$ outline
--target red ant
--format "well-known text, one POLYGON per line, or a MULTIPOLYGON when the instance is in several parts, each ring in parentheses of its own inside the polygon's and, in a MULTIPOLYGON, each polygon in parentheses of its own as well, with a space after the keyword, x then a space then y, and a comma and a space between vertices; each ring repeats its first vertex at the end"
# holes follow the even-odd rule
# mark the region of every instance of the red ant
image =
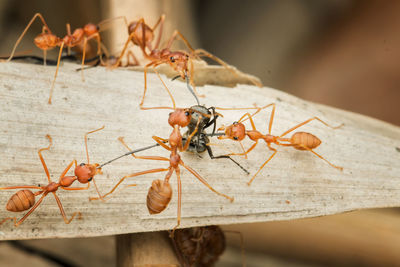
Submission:
MULTIPOLYGON (((114 192, 117 187, 127 178, 134 177, 150 173, 154 173, 168 171, 164 179, 165 180, 153 180, 152 185, 149 190, 147 197, 147 206, 150 214, 157 214, 162 212, 168 205, 172 196, 172 189, 169 183, 169 180, 174 172, 176 173, 178 185, 178 198, 177 225, 173 228, 173 232, 180 224, 181 218, 181 194, 180 165, 186 169, 191 173, 201 182, 213 192, 228 199, 232 202, 234 199, 217 191, 207 183, 205 179, 200 176, 197 172, 183 162, 178 152, 182 152, 188 149, 191 138, 197 133, 197 127, 188 137, 184 146, 181 138, 180 127, 185 127, 190 123, 192 115, 194 111, 190 109, 176 109, 175 111, 169 114, 168 122, 173 129, 169 139, 164 139, 157 136, 152 137, 158 144, 169 151, 171 151, 170 158, 155 156, 136 156, 133 152, 131 155, 137 159, 142 159, 164 161, 169 161, 169 167, 148 170, 135 173, 125 176, 113 187, 111 191, 103 195, 103 198, 114 192)), ((122 137, 118 138, 126 148, 130 150, 128 146, 124 141, 122 137)), ((89 199, 93 200, 98 199, 97 197, 89 199)), ((197 125, 200 121, 199 118, 197 125)))
MULTIPOLYGON (((32 18, 16 42, 11 53, 10 57, 4 61, 8 62, 12 59, 15 53, 17 47, 28 30, 36 18, 39 18, 43 24, 42 33, 35 37, 34 42, 37 47, 43 51, 44 65, 46 65, 46 59, 47 51, 56 47, 60 47, 59 52, 57 63, 57 66, 53 81, 52 81, 48 103, 51 104, 52 95, 56 79, 58 72, 62 51, 64 46, 68 47, 68 53, 71 48, 83 44, 83 52, 81 67, 82 71, 85 60, 87 42, 92 39, 95 38, 98 44, 97 49, 97 55, 99 55, 101 61, 101 41, 99 32, 100 30, 100 25, 106 21, 103 21, 97 25, 91 23, 87 24, 82 28, 78 28, 71 34, 70 24, 66 24, 67 30, 67 35, 62 38, 57 37, 56 35, 52 33, 46 22, 43 17, 40 13, 36 13, 32 18)), ((84 82, 83 70, 82 72, 82 79, 84 82)))
MULTIPOLYGON (((160 42, 165 18, 165 15, 162 15, 153 27, 148 26, 142 18, 129 24, 128 29, 129 36, 119 57, 114 67, 117 67, 127 48, 130 42, 140 47, 145 58, 151 61, 151 62, 144 66, 144 92, 139 106, 142 109, 160 109, 166 107, 143 107, 143 105, 147 89, 147 69, 151 66, 157 75, 171 99, 173 105, 173 109, 176 109, 176 105, 171 93, 159 74, 155 67, 162 64, 169 64, 179 75, 173 79, 180 77, 185 80, 193 86, 193 90, 188 86, 189 91, 191 92, 196 99, 198 105, 199 103, 198 96, 193 79, 194 75, 193 59, 198 59, 201 57, 207 57, 217 62, 232 72, 236 75, 235 71, 228 65, 224 61, 202 49, 193 49, 185 37, 177 30, 174 31, 165 48, 159 49, 160 42), (177 37, 180 37, 190 51, 190 54, 183 51, 172 51, 170 50, 173 43, 177 37), (154 32, 159 25, 158 37, 155 41, 154 47, 152 44, 154 39, 154 32)), ((257 86, 261 86, 257 81, 253 81, 257 86)))
POLYGON ((101 199, 101 197, 93 177, 97 174, 102 174, 99 164, 89 164, 89 157, 87 147, 87 135, 103 129, 104 126, 96 130, 85 133, 85 143, 87 159, 88 164, 82 163, 78 166, 76 160, 72 160, 71 162, 61 174, 58 182, 56 183, 52 181, 46 164, 42 155, 42 151, 49 150, 52 145, 52 139, 49 134, 45 136, 49 139, 49 143, 48 147, 39 149, 38 154, 49 182, 47 186, 19 186, 1 187, 0 190, 17 189, 22 189, 11 196, 6 206, 6 210, 13 212, 20 212, 30 210, 17 222, 16 217, 9 217, 0 221, 0 225, 9 220, 13 220, 16 227, 23 223, 26 218, 40 205, 43 200, 49 193, 53 193, 65 223, 69 224, 77 214, 79 220, 81 217, 81 212, 74 212, 69 220, 66 215, 60 200, 56 194, 56 191, 60 188, 66 190, 87 190, 90 186, 89 182, 92 180, 97 192, 101 199), (70 187, 76 180, 80 183, 87 184, 87 187, 70 187), (74 176, 66 176, 67 172, 69 171, 73 164, 75 165, 74 176), (35 196, 42 195, 39 200, 35 204, 35 196), (26 189, 33 189, 40 190, 34 193, 30 190, 26 189))
POLYGON ((311 118, 291 128, 278 136, 271 135, 271 131, 275 110, 275 104, 273 103, 258 109, 255 113, 251 115, 248 113, 244 114, 238 121, 227 127, 222 126, 219 130, 225 130, 224 135, 217 138, 222 139, 231 139, 240 142, 243 148, 241 142, 247 135, 252 141, 256 142, 247 150, 242 153, 232 153, 228 155, 246 155, 255 148, 259 140, 261 139, 265 141, 269 149, 273 151, 273 154, 264 162, 256 173, 247 184, 250 185, 256 176, 269 161, 274 157, 277 152, 275 148, 271 147, 271 143, 281 146, 290 146, 298 150, 304 150, 309 151, 326 162, 333 167, 342 171, 344 168, 334 165, 313 150, 321 144, 321 140, 313 134, 305 132, 295 132, 291 138, 284 138, 284 136, 302 126, 314 120, 318 120, 325 125, 333 129, 341 128, 343 124, 335 127, 331 126, 317 117, 311 118), (252 117, 262 110, 270 106, 272 106, 271 116, 269 122, 268 134, 265 135, 259 132, 256 128, 252 117), (253 130, 247 130, 242 122, 249 119, 253 130))

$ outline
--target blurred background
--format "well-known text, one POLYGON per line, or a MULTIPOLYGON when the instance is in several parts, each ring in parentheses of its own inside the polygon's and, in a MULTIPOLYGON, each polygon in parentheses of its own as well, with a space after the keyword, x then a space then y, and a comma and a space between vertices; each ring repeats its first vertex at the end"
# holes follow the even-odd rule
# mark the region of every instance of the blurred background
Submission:
MULTIPOLYGON (((130 21, 143 17, 152 26, 162 13, 166 13, 166 22, 163 35, 165 41, 175 29, 179 29, 194 47, 203 48, 243 71, 258 76, 266 86, 285 91, 304 99, 367 115, 400 126, 400 1, 310 0, 190 0, 150 0, 146 1, 132 0, 73 0, 65 1, 38 0, 22 1, 0 0, 0 54, 5 56, 10 53, 13 45, 28 22, 36 12, 42 13, 52 31, 59 36, 65 36, 65 24, 70 23, 73 30, 89 22, 98 23, 104 19, 124 15, 130 21)), ((231 226, 226 228, 240 230, 244 234, 248 266, 355 266, 400 265, 400 212, 396 209, 385 209, 354 212, 346 214, 286 222, 272 222, 253 225, 231 226)), ((0 266, 25 266, 28 259, 31 266, 56 266, 68 264, 72 266, 113 266, 115 262, 114 240, 111 236, 96 239, 0 242, 0 266), (49 260, 49 255, 55 256, 56 260, 49 260), (64 259, 60 264, 57 259, 64 259)), ((103 37, 107 46, 114 54, 119 52, 128 36, 124 23, 115 20, 105 31, 103 37)), ((229 238, 230 247, 218 266, 241 266, 239 243, 235 238, 229 238)), ((18 51, 32 49, 32 53, 42 55, 40 50, 35 47, 32 40, 41 31, 42 25, 37 20, 23 40, 18 51)), ((48 56, 55 58, 55 53, 48 56)))

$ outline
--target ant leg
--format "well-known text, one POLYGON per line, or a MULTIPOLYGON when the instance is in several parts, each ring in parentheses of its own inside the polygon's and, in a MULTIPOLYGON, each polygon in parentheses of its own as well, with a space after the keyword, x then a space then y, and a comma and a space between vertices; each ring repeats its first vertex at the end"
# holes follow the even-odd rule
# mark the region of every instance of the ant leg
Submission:
POLYGON ((331 166, 335 168, 341 170, 339 171, 343 171, 343 167, 338 166, 333 164, 317 153, 315 151, 304 146, 300 146, 304 149, 311 152, 318 157, 326 162, 331 166))
POLYGON ((64 190, 71 191, 84 190, 88 190, 90 187, 90 183, 88 183, 86 187, 60 187, 64 190))
POLYGON ((247 155, 246 151, 242 142, 240 140, 239 143, 244 154, 246 160, 248 158, 247 155))
POLYGON ((190 167, 184 164, 182 160, 178 163, 181 165, 194 175, 197 179, 212 191, 217 194, 226 198, 230 200, 230 202, 233 202, 234 200, 235 199, 217 191, 207 183, 207 181, 203 178, 194 170, 190 167))
POLYGON ((279 136, 280 137, 282 137, 286 135, 296 129, 314 120, 317 120, 322 123, 326 126, 331 128, 333 129, 337 129, 343 126, 344 125, 343 123, 337 126, 332 126, 322 120, 317 117, 313 117, 291 128, 279 136))
MULTIPOLYGON (((69 23, 66 24, 67 35, 70 36, 71 36, 71 28, 69 23)), ((67 55, 69 56, 71 53, 71 48, 69 45, 67 48, 67 55)))
MULTIPOLYGON (((39 17, 47 31, 51 34, 51 31, 48 26, 43 17, 40 13, 36 13, 32 18, 20 36, 16 42, 12 50, 11 54, 7 60, 4 61, 9 62, 13 57, 15 53, 17 47, 28 30, 36 18, 39 17)), ((45 60, 44 62, 46 62, 45 60)))
MULTIPOLYGON (((128 46, 132 39, 134 39, 137 41, 136 37, 135 36, 136 30, 138 27, 140 25, 144 23, 144 19, 142 17, 137 23, 135 27, 131 33, 130 34, 127 40, 124 45, 123 49, 115 64, 111 67, 114 68, 118 67, 125 53, 128 46)), ((146 58, 148 56, 144 48, 141 45, 141 48, 146 58)))
POLYGON ((101 194, 100 193, 94 178, 93 177, 92 181, 95 187, 95 189, 100 199, 104 202, 104 199, 103 199, 101 194))
MULTIPOLYGON (((194 57, 207 57, 215 61, 224 67, 231 72, 234 76, 238 76, 237 70, 234 68, 230 66, 225 62, 219 58, 206 51, 203 49, 196 49, 193 54, 196 56, 194 57)), ((259 87, 262 87, 262 83, 261 83, 256 79, 252 78, 248 78, 249 81, 255 85, 259 87)))
POLYGON ((99 32, 105 30, 104 28, 101 28, 101 25, 118 19, 123 19, 123 20, 125 23, 126 27, 128 27, 128 23, 126 17, 124 16, 118 16, 116 17, 103 20, 96 25, 100 28, 99 31, 99 32))
POLYGON ((122 50, 122 51, 115 64, 110 67, 113 69, 118 67, 125 53, 127 48, 130 43, 130 42, 134 37, 134 32, 132 32, 129 36, 122 50))
POLYGON ((55 192, 52 192, 55 198, 65 223, 68 224, 73 220, 76 215, 78 215, 78 219, 81 219, 82 217, 80 212, 74 212, 69 220, 66 215, 60 200, 56 194, 55 192))
MULTIPOLYGON (((47 57, 47 49, 43 49, 43 65, 46 66, 47 66, 47 59, 46 61, 47 57)), ((46 31, 46 29, 44 25, 42 28, 42 33, 43 35, 46 31)))
POLYGON ((250 113, 246 113, 237 121, 240 123, 244 121, 243 119, 247 116, 251 123, 252 128, 253 130, 257 130, 255 126, 255 124, 252 118, 252 115, 248 114, 250 113))
POLYGON ((217 159, 224 158, 229 159, 242 169, 242 170, 248 174, 251 174, 248 171, 237 162, 229 156, 227 155, 214 156, 212 150, 210 146, 206 145, 206 147, 208 154, 209 155, 211 159, 217 159))
MULTIPOLYGON (((82 82, 85 82, 83 71, 84 69, 84 65, 86 53, 87 42, 88 40, 85 35, 84 39, 83 50, 81 66, 81 76, 82 82)), ((70 49, 69 45, 68 48, 69 49, 70 49)), ((101 63, 101 58, 100 61, 101 63)))
MULTIPOLYGON (((25 219, 40 205, 44 198, 48 193, 49 192, 45 192, 41 197, 32 207, 18 222, 16 222, 16 218, 11 218, 12 219, 14 219, 14 226, 17 227, 21 224, 22 224, 25 219)), ((0 223, 0 224, 4 223, 7 219, 10 219, 10 218, 7 218, 0 223)))
POLYGON ((44 66, 48 65, 47 64, 47 50, 45 50, 47 49, 43 50, 43 56, 44 66))
POLYGON ((166 47, 167 48, 169 49, 172 45, 172 44, 176 39, 179 36, 183 42, 184 42, 187 47, 191 52, 192 53, 196 53, 196 52, 192 47, 185 37, 182 35, 180 31, 176 30, 175 30, 169 40, 166 47))
POLYGON ((158 47, 160 43, 161 38, 163 30, 163 27, 165 19, 165 14, 162 14, 156 24, 153 26, 152 31, 155 31, 158 26, 159 26, 159 30, 157 39, 154 46, 154 49, 158 49, 158 47))
POLYGON ((275 112, 276 106, 275 102, 270 104, 266 105, 260 108, 257 108, 257 111, 256 111, 245 119, 241 121, 241 120, 238 121, 243 122, 245 121, 251 117, 253 117, 257 114, 262 110, 267 108, 268 107, 272 106, 272 109, 269 121, 268 133, 271 134, 272 126, 275 112))
POLYGON ((18 189, 36 189, 41 190, 43 189, 39 186, 11 186, 7 187, 0 187, 0 190, 18 189))
POLYGON ((50 89, 50 93, 49 97, 48 104, 51 104, 52 95, 54 88, 55 83, 59 68, 60 61, 62 52, 64 46, 64 42, 62 42, 60 46, 59 54, 57 64, 56 70, 53 81, 52 82, 51 88, 50 89))
POLYGON ((48 147, 39 149, 38 152, 39 157, 41 162, 42 162, 43 167, 49 182, 50 183, 51 181, 49 172, 46 164, 42 155, 42 151, 47 150, 49 150, 52 145, 52 139, 50 135, 46 135, 46 136, 49 140, 49 144, 48 147))
POLYGON ((59 180, 60 182, 62 178, 65 177, 66 173, 68 172, 74 163, 75 163, 75 167, 77 166, 77 162, 76 160, 72 160, 71 162, 62 173, 60 176, 59 180))
POLYGON ((181 201, 182 193, 182 188, 180 176, 180 171, 179 167, 175 169, 175 171, 177 178, 178 197, 177 214, 177 225, 172 229, 172 233, 170 235, 174 236, 173 235, 174 233, 177 228, 178 227, 179 227, 181 220, 181 205, 182 199, 181 201))
POLYGON ((199 124, 202 117, 200 116, 198 119, 196 126, 193 132, 189 135, 187 139, 184 147, 182 148, 181 148, 180 152, 183 152, 187 150, 191 141, 192 137, 197 133, 199 124))
POLYGON ((140 109, 144 110, 153 109, 176 109, 176 106, 175 101, 170 91, 163 80, 158 72, 155 68, 156 63, 158 66, 157 62, 153 61, 154 62, 151 62, 144 67, 144 90, 141 102, 139 106, 140 106, 140 109), (168 94, 169 95, 173 105, 173 108, 164 106, 156 107, 143 107, 144 100, 147 89, 147 68, 149 67, 151 66, 163 85, 168 94))
POLYGON ((128 51, 127 54, 127 66, 137 66, 141 64, 139 62, 132 51, 128 51), (135 63, 131 64, 130 59, 131 58, 132 58, 134 62, 135 63))
POLYGON ((203 49, 197 49, 193 51, 193 53, 196 57, 200 57, 202 56, 207 57, 215 61, 230 71, 235 75, 237 76, 238 75, 235 69, 234 69, 225 62, 219 58, 203 49))
POLYGON ((88 151, 87 140, 87 136, 90 134, 101 130, 104 129, 105 126, 103 124, 103 126, 97 129, 87 132, 84 137, 85 142, 85 146, 87 158, 87 164, 89 164, 89 156, 88 151))
MULTIPOLYGON (((151 156, 136 156, 133 152, 131 155, 135 158, 139 159, 158 160, 165 161, 169 161, 169 159, 165 157, 151 156)), ((164 142, 169 140, 165 139, 155 136, 153 136, 153 139, 158 143, 164 147, 165 149, 170 150, 172 149, 164 144, 164 142), (167 146, 165 147, 163 145, 167 146)), ((132 151, 125 142, 123 137, 119 137, 118 140, 130 151, 132 151)))
POLYGON ((120 184, 127 178, 135 177, 138 176, 146 174, 153 173, 161 172, 169 170, 169 168, 160 168, 156 169, 153 169, 139 172, 127 175, 121 178, 119 182, 107 193, 101 196, 101 195, 98 197, 89 197, 90 202, 92 200, 104 199, 107 196, 113 193, 120 184))
POLYGON ((172 149, 172 148, 166 145, 165 142, 168 142, 168 139, 166 139, 156 136, 152 136, 153 139, 164 148, 168 150, 169 151, 173 150, 172 149))
POLYGON ((277 152, 277 150, 276 149, 272 147, 268 144, 268 147, 269 149, 274 151, 272 155, 264 162, 256 173, 247 184, 250 186, 253 181, 258 174, 269 161, 274 157, 277 152))
MULTIPOLYGON (((247 154, 253 150, 256 146, 258 144, 258 140, 256 140, 254 144, 246 151, 244 149, 243 145, 242 148, 244 151, 245 152, 239 153, 233 153, 227 154, 230 156, 235 155, 242 156, 244 155, 247 160, 247 154)), ((242 145, 241 142, 239 143, 242 145)))

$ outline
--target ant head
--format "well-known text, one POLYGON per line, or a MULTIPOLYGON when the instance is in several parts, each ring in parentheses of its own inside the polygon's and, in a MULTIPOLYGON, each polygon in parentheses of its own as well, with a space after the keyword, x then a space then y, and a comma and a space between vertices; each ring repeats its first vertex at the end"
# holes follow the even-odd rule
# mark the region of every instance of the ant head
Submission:
POLYGON ((173 112, 169 114, 168 124, 169 123, 173 128, 175 125, 179 125, 181 127, 185 127, 190 123, 192 114, 194 112, 190 109, 186 108, 187 109, 177 109, 173 112))
POLYGON ((244 124, 243 124, 239 122, 234 122, 233 124, 225 128, 225 133, 226 137, 235 141, 240 141, 244 139, 246 135, 246 130, 244 124))
POLYGON ((185 79, 185 72, 188 72, 188 67, 189 55, 183 52, 172 52, 165 56, 168 56, 167 61, 170 66, 176 71, 179 73, 182 79, 185 79))
POLYGON ((90 36, 95 34, 99 32, 99 26, 92 23, 89 23, 84 26, 83 30, 86 36, 90 36))
POLYGON ((143 23, 139 23, 139 25, 137 21, 133 21, 135 22, 130 23, 128 27, 128 32, 130 36, 133 32, 134 34, 134 38, 132 38, 133 43, 134 43, 139 46, 144 43, 144 42, 149 43, 154 39, 154 35, 153 31, 147 24, 143 23), (143 36, 143 26, 144 28, 144 39, 143 36))
POLYGON ((41 33, 34 38, 34 42, 37 47, 43 50, 47 50, 55 47, 59 44, 60 40, 56 35, 49 33, 41 33))
POLYGON ((98 168, 99 164, 88 164, 82 163, 76 167, 74 172, 76 177, 79 182, 84 184, 90 182, 97 173, 101 173, 101 169, 97 169, 97 166, 98 168))

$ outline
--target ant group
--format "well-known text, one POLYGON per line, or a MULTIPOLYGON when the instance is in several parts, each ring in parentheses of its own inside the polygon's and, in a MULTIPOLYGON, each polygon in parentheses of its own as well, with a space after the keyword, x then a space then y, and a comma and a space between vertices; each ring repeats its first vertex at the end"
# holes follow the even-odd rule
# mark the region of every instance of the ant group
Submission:
POLYGON ((77 165, 77 160, 72 160, 62 173, 57 183, 52 181, 46 164, 42 155, 42 151, 49 150, 52 145, 52 139, 49 134, 45 136, 49 139, 49 145, 45 148, 39 149, 38 154, 48 180, 48 184, 44 186, 31 186, 27 185, 23 186, 17 186, 1 187, 0 190, 17 189, 22 189, 11 196, 6 206, 6 210, 13 212, 22 212, 30 209, 21 219, 17 221, 16 217, 10 217, 3 219, 0 223, 0 225, 9 220, 13 220, 16 227, 17 227, 40 205, 43 200, 49 193, 53 193, 65 223, 69 224, 77 214, 79 219, 81 218, 81 212, 74 212, 69 220, 66 215, 60 200, 55 192, 60 188, 66 190, 85 190, 89 189, 89 182, 93 181, 93 183, 100 198, 102 198, 95 183, 94 176, 102 173, 99 164, 89 164, 89 156, 87 146, 87 136, 104 128, 104 126, 100 128, 85 134, 85 143, 87 159, 87 164, 83 163, 77 165), (87 187, 70 187, 76 181, 82 184, 87 184, 87 187), (74 176, 65 176, 74 164, 75 167, 74 172, 74 176), (40 199, 36 202, 34 197, 41 195, 40 199), (39 191, 34 193, 28 189, 35 189, 39 191))
POLYGON ((228 155, 243 155, 245 156, 255 148, 259 140, 264 140, 269 148, 273 153, 261 166, 248 183, 249 186, 258 174, 263 168, 276 154, 277 150, 270 145, 273 143, 280 146, 289 146, 299 150, 303 150, 308 151, 325 161, 331 166, 340 170, 344 169, 331 163, 323 157, 313 150, 321 144, 321 140, 313 134, 306 132, 296 132, 289 138, 285 138, 284 136, 304 125, 314 120, 316 120, 333 129, 341 128, 343 124, 335 127, 331 126, 319 118, 317 117, 313 117, 289 129, 279 136, 275 136, 271 134, 272 127, 275 111, 275 104, 273 103, 260 108, 254 113, 250 115, 250 113, 246 113, 236 122, 226 127, 223 126, 217 130, 224 130, 224 133, 217 138, 222 139, 231 139, 240 143, 244 152, 242 153, 232 153, 228 155), (262 110, 271 106, 272 106, 271 116, 269 121, 268 134, 263 134, 256 129, 253 117, 262 110), (244 150, 241 141, 247 136, 251 140, 255 142, 247 151, 244 150), (251 124, 252 130, 247 130, 242 122, 249 119, 251 124))
MULTIPOLYGON (((185 152, 188 148, 192 137, 196 134, 198 126, 201 121, 199 117, 194 130, 188 137, 184 146, 180 131, 181 127, 185 127, 189 125, 193 114, 196 111, 186 108, 188 109, 177 109, 170 113, 168 121, 173 130, 168 140, 157 136, 153 136, 153 139, 161 146, 170 152, 170 158, 155 156, 138 156, 133 153, 130 154, 137 159, 141 159, 163 161, 169 161, 169 168, 159 168, 138 172, 124 176, 110 191, 102 196, 103 198, 114 192, 117 187, 127 178, 134 177, 146 174, 168 171, 163 181, 159 179, 153 181, 147 196, 147 207, 150 214, 158 214, 167 208, 172 196, 172 189, 170 185, 169 180, 174 172, 176 173, 178 189, 177 225, 172 229, 174 230, 180 225, 181 217, 181 197, 182 191, 180 173, 180 166, 184 167, 202 183, 212 191, 215 193, 228 199, 232 202, 233 198, 217 191, 207 183, 207 182, 203 177, 190 167, 183 162, 178 152, 185 152)), ((121 136, 119 140, 127 149, 131 150, 121 136)), ((89 199, 94 200, 99 199, 97 196, 89 199)))
MULTIPOLYGON (((145 23, 143 18, 128 24, 125 18, 129 36, 118 59, 113 67, 118 67, 131 41, 135 45, 140 47, 144 57, 150 61, 149 63, 144 66, 144 92, 139 106, 142 109, 155 109, 166 108, 164 107, 143 107, 144 100, 146 95, 147 87, 147 69, 151 67, 160 80, 171 99, 173 107, 173 109, 176 109, 176 105, 171 93, 159 74, 155 67, 156 67, 162 64, 167 64, 179 74, 173 79, 180 77, 193 87, 188 86, 189 91, 194 95, 198 105, 200 96, 197 92, 194 82, 194 72, 193 59, 199 59, 202 57, 207 57, 217 62, 235 74, 237 73, 227 64, 222 60, 206 51, 203 49, 193 49, 185 37, 177 30, 175 30, 164 48, 159 48, 165 19, 165 15, 161 15, 156 24, 152 27, 145 23), (171 47, 173 43, 179 37, 190 51, 190 53, 183 51, 171 51, 171 47), (158 34, 156 40, 154 32, 159 27, 158 34)), ((258 86, 262 86, 256 81, 251 81, 258 86)))

